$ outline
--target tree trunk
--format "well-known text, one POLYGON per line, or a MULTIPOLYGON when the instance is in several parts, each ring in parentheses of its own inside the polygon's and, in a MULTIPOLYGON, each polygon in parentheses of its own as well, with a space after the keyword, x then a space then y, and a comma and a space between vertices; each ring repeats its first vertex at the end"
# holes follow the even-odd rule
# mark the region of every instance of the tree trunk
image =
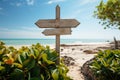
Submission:
POLYGON ((113 48, 118 49, 118 42, 114 36, 114 39, 115 47, 113 48))

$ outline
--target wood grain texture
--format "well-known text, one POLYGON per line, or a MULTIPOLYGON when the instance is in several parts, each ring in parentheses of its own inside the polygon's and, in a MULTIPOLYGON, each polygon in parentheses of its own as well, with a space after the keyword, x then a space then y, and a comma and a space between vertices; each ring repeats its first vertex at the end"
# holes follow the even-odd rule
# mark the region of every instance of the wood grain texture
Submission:
POLYGON ((71 33, 71 28, 58 28, 54 29, 45 29, 42 33, 47 36, 62 35, 70 35, 71 33))
POLYGON ((38 20, 35 24, 40 28, 59 28, 57 27, 62 28, 73 28, 77 27, 80 23, 75 19, 63 19, 57 20, 53 19, 50 19, 46 20, 38 20))

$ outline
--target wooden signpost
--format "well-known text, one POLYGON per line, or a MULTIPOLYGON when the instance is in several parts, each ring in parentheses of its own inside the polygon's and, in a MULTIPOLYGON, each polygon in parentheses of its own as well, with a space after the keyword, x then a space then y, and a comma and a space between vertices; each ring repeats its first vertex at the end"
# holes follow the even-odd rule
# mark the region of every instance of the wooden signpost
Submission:
POLYGON ((56 50, 59 54, 59 57, 56 63, 59 64, 60 60, 60 35, 67 35, 71 34, 71 28, 73 28, 77 27, 80 23, 75 19, 60 19, 60 8, 57 4, 56 9, 56 19, 41 20, 38 20, 35 24, 40 28, 55 28, 53 29, 45 29, 42 33, 47 36, 51 36, 56 35, 56 50))

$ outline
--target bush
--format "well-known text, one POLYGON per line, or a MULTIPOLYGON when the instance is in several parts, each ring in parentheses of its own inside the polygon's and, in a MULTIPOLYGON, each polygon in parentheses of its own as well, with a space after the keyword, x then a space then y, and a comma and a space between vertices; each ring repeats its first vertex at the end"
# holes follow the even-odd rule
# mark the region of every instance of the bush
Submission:
POLYGON ((68 69, 64 64, 60 63, 60 65, 56 65, 55 63, 58 57, 58 55, 55 50, 50 49, 49 46, 44 47, 39 44, 33 45, 32 46, 28 48, 29 47, 24 47, 24 46, 19 49, 18 50, 13 47, 6 47, 3 42, 0 42, 0 80, 71 80, 67 75, 68 69))
POLYGON ((119 80, 120 78, 120 50, 107 50, 103 51, 100 51, 96 57, 95 58, 90 65, 90 67, 92 70, 97 79, 95 80, 119 80))

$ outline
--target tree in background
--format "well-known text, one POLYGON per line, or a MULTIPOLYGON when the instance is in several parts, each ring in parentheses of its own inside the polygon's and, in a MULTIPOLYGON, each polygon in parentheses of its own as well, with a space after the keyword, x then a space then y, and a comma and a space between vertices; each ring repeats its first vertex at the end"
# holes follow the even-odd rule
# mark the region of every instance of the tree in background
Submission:
POLYGON ((94 12, 95 16, 96 17, 102 21, 98 22, 103 25, 105 25, 104 29, 105 28, 106 29, 107 28, 111 28, 120 29, 120 0, 107 0, 106 2, 102 2, 104 1, 102 0, 98 6, 97 5, 97 10, 94 12))

